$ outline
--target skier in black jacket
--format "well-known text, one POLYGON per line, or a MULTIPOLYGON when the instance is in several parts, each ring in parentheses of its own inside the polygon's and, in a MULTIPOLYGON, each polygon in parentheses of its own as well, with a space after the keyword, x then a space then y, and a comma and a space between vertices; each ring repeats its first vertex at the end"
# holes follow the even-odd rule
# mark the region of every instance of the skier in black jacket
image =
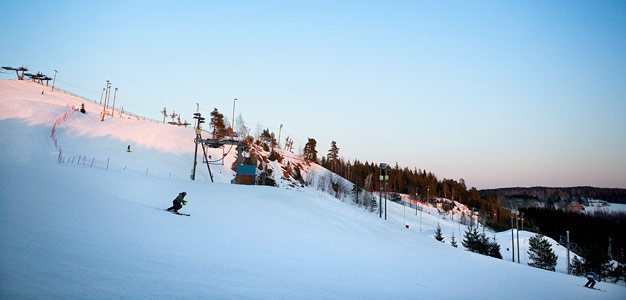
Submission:
POLYGON ((172 211, 177 213, 179 209, 180 209, 185 205, 187 204, 187 201, 184 200, 185 195, 186 197, 186 192, 181 192, 173 201, 173 206, 167 209, 168 211, 172 211))

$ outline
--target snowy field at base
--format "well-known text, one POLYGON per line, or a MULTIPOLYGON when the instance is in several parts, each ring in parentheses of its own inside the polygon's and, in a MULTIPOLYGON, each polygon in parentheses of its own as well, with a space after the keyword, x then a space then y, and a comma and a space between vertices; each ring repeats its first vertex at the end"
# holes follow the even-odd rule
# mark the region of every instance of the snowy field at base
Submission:
MULTIPOLYGON (((73 114, 57 127, 56 136, 65 156, 83 155, 113 162, 108 169, 82 164, 57 164, 58 152, 51 138, 51 128, 57 118, 67 112, 66 104, 79 106, 82 101, 64 94, 42 95, 40 86, 27 82, 0 80, 0 138, 3 142, 3 158, 0 162, 0 236, 0 299, 325 299, 626 299, 626 287, 602 282, 596 285, 601 291, 584 288, 585 278, 536 269, 506 260, 506 251, 502 248, 503 260, 477 255, 448 244, 451 231, 466 229, 428 209, 421 214, 389 201, 388 220, 309 188, 298 191, 271 187, 231 185, 232 171, 215 166, 216 183, 210 183, 206 173, 194 182, 188 179, 193 153, 193 132, 188 129, 129 119, 98 120, 98 105, 88 102, 88 115, 73 114), (186 191, 189 204, 180 211, 192 216, 177 216, 164 211, 180 191, 186 191), (435 241, 432 235, 439 222, 446 237, 446 244, 435 241), (133 144, 133 152, 125 153, 127 144, 133 144)), ((510 243, 510 231, 495 234, 501 244, 510 243)), ((520 246, 532 233, 520 232, 520 246)))
POLYGON ((616 203, 610 203, 605 201, 599 200, 589 200, 589 206, 583 205, 583 212, 587 214, 592 214, 597 212, 612 213, 626 213, 626 204, 616 203))

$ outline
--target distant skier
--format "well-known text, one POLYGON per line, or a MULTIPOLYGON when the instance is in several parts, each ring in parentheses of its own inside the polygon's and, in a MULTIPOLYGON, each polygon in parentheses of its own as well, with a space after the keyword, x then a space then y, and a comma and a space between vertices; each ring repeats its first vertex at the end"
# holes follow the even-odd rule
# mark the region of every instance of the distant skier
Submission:
POLYGON ((128 145, 127 150, 127 152, 131 152, 131 147, 132 146, 128 145))
POLYGON ((594 288, 595 283, 599 280, 598 276, 595 272, 591 271, 587 273, 587 277, 588 281, 585 285, 585 287, 592 288, 594 288))
POLYGON ((178 213, 178 210, 182 208, 183 206, 187 204, 187 201, 184 200, 185 195, 186 197, 186 192, 181 192, 173 201, 173 206, 167 209, 168 211, 172 211, 178 213))

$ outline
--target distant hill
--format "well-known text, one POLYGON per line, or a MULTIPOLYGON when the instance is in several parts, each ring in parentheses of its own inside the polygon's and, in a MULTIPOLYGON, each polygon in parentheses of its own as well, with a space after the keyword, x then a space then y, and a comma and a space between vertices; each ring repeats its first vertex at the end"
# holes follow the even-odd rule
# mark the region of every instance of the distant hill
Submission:
POLYGON ((511 200, 536 201, 544 204, 562 202, 569 202, 576 201, 585 203, 591 199, 602 200, 614 203, 626 203, 626 189, 614 188, 601 188, 585 186, 577 187, 515 187, 478 190, 482 199, 491 196, 503 200, 511 200))

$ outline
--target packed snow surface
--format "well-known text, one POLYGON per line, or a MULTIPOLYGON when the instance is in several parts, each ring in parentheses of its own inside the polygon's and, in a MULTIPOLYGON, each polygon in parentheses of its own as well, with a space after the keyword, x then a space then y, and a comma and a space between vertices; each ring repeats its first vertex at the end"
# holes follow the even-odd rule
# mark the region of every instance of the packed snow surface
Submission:
POLYGON ((589 200, 589 205, 583 205, 583 212, 588 214, 592 214, 597 212, 610 213, 608 214, 615 213, 626 213, 626 204, 616 203, 612 203, 600 200, 589 200))
MULTIPOLYGON (((309 188, 288 189, 262 186, 231 185, 233 153, 227 155, 226 163, 211 165, 216 182, 211 184, 205 165, 198 164, 199 174, 196 182, 189 179, 193 158, 193 130, 121 116, 101 120, 102 106, 56 91, 52 93, 35 83, 0 79, 0 138, 3 143, 3 158, 0 162, 0 200, 4 209, 0 210, 0 298, 5 299, 250 299, 626 299, 626 287, 602 282, 596 285, 601 291, 583 288, 586 279, 510 262, 503 247, 503 260, 475 254, 448 244, 453 231, 460 244, 459 234, 466 227, 441 216, 434 208, 425 208, 421 214, 399 204, 388 202, 388 221, 355 206, 309 188), (186 191, 189 203, 181 210, 192 216, 178 216, 164 211, 180 191, 186 191), (437 223, 443 228, 446 243, 437 242, 433 237, 437 223), (84 102, 88 114, 70 113, 59 123, 59 118, 84 102), (129 144, 133 152, 125 152, 129 144)), ((502 246, 510 241, 510 231, 495 234, 502 246)), ((211 149, 211 157, 223 157, 224 149, 211 149)), ((520 232, 521 243, 532 234, 520 232)), ((314 166, 308 175, 312 177, 318 166, 314 166)))

